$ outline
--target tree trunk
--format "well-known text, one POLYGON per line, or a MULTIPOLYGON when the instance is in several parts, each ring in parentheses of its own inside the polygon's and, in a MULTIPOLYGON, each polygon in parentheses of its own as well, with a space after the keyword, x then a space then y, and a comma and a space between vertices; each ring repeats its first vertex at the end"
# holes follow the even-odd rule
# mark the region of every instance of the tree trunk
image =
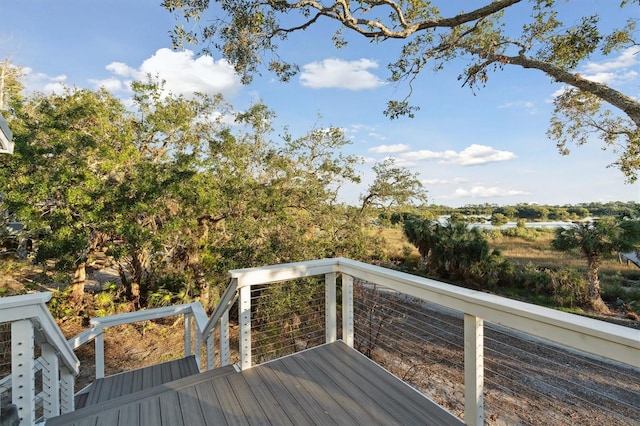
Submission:
POLYGON ((75 271, 72 283, 72 297, 74 301, 79 302, 83 301, 84 295, 84 290, 86 279, 86 263, 82 262, 77 266, 75 271))
POLYGON ((589 284, 589 297, 592 308, 596 311, 602 313, 610 313, 609 309, 602 299, 601 294, 601 290, 598 273, 600 264, 599 257, 594 254, 588 254, 588 268, 587 273, 589 284))
POLYGON ((208 310, 210 307, 210 286, 208 281, 206 278, 204 268, 201 262, 195 261, 191 266, 194 273, 195 282, 199 290, 199 299, 205 310, 208 310))

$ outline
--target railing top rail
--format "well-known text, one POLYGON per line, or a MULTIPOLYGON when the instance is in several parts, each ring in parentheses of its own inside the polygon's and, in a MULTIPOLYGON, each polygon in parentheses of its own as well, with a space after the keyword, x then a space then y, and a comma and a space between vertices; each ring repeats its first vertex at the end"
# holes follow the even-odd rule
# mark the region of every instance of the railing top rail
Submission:
POLYGON ((210 335, 209 334, 213 333, 217 323, 233 302, 235 297, 238 290, 238 279, 232 278, 227 288, 223 294, 213 313, 212 314, 202 332, 204 338, 210 335))
MULTIPOLYGON (((157 319, 169 316, 185 314, 186 313, 194 313, 194 306, 199 306, 202 308, 199 302, 195 302, 193 303, 169 306, 119 314, 103 317, 92 318, 90 322, 94 327, 108 327, 141 321, 157 319)), ((200 318, 200 312, 198 312, 198 318, 200 318)))
POLYGON ((332 258, 327 259, 321 259, 261 267, 238 269, 229 271, 229 277, 238 281, 238 288, 260 284, 264 284, 329 273, 334 272, 338 272, 338 259, 332 258))
POLYGON ((32 305, 45 304, 52 298, 52 292, 41 292, 39 293, 34 293, 15 296, 0 298, 0 322, 11 321, 11 319, 5 319, 8 315, 10 309, 32 305))
POLYGON ((376 283, 397 291, 435 303, 439 305, 482 318, 490 322, 498 324, 590 353, 616 360, 640 369, 640 330, 556 310, 441 282, 344 258, 337 259, 339 272, 351 275, 372 283, 376 283))

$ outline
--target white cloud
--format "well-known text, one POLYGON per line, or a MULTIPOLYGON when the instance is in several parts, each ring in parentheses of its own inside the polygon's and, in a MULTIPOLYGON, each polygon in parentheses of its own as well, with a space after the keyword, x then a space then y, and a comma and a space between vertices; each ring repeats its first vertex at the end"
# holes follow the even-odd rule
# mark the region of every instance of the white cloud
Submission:
POLYGON ((509 109, 514 108, 521 109, 525 109, 528 113, 533 114, 537 112, 537 110, 534 103, 530 101, 514 101, 512 102, 507 102, 502 104, 497 107, 499 109, 509 109))
POLYGON ((598 82, 610 85, 624 83, 636 79, 638 75, 637 69, 640 62, 640 47, 634 46, 623 50, 620 55, 612 60, 600 62, 591 62, 584 66, 583 70, 585 78, 598 82))
POLYGON ((640 47, 634 46, 626 49, 616 58, 610 61, 605 61, 600 63, 592 62, 584 66, 585 72, 592 74, 604 73, 621 69, 626 69, 636 67, 640 61, 639 54, 640 56, 640 47))
POLYGON ((378 64, 374 61, 367 59, 362 59, 354 61, 346 61, 334 58, 330 58, 319 62, 313 62, 303 66, 303 71, 300 76, 300 81, 303 86, 316 89, 325 88, 339 88, 351 90, 362 90, 376 88, 386 83, 367 70, 377 68, 378 64))
POLYGON ((457 184, 464 183, 468 181, 468 179, 459 177, 455 177, 457 178, 449 179, 441 179, 437 178, 431 179, 426 179, 422 180, 422 183, 430 185, 449 184, 457 184))
POLYGON ((473 144, 459 152, 449 150, 437 152, 436 151, 424 150, 401 153, 401 158, 409 160, 424 160, 439 159, 441 164, 457 164, 463 166, 475 166, 495 162, 512 160, 517 157, 513 152, 507 151, 502 151, 488 146, 476 144, 473 144))
POLYGON ((375 132, 371 132, 367 135, 375 139, 382 140, 386 140, 387 138, 383 135, 379 134, 375 132))
POLYGON ((105 67, 107 70, 112 72, 117 75, 126 77, 134 74, 136 70, 130 67, 126 64, 121 62, 113 62, 105 67))
POLYGON ((403 144, 395 144, 393 145, 382 145, 371 148, 367 151, 380 154, 385 154, 405 152, 411 148, 407 145, 403 144))
POLYGON ((115 78, 107 78, 109 79, 98 80, 90 79, 89 81, 97 87, 103 87, 109 91, 113 92, 118 91, 125 90, 127 86, 122 80, 115 78))
POLYGON ((25 88, 26 87, 32 90, 37 90, 47 94, 55 93, 60 94, 64 91, 67 78, 67 75, 50 76, 44 73, 35 72, 29 67, 23 67, 25 88))
POLYGON ((589 75, 585 75, 584 77, 590 80, 609 85, 625 83, 634 80, 638 75, 637 71, 631 70, 621 72, 601 72, 589 75))
POLYGON ((528 194, 527 192, 519 190, 507 189, 502 188, 498 187, 488 187, 477 185, 469 189, 459 188, 455 190, 451 197, 452 198, 460 198, 465 197, 480 198, 503 197, 511 196, 528 194))
MULTIPOLYGON (((228 98, 233 96, 241 86, 240 78, 235 73, 232 66, 224 59, 215 61, 209 56, 203 56, 196 58, 194 53, 188 50, 176 52, 166 48, 162 48, 136 68, 120 62, 114 62, 106 66, 106 69, 121 78, 125 78, 146 81, 147 74, 165 81, 165 90, 174 94, 190 97, 196 92, 211 94, 221 93, 228 98)), ((96 83, 104 82, 108 80, 101 80, 96 83)))

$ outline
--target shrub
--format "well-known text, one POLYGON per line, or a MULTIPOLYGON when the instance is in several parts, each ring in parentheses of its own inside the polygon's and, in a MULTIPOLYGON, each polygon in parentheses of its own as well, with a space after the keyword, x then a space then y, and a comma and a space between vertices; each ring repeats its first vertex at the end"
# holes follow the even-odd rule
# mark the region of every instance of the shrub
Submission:
POLYGON ((590 301, 589 294, 589 284, 582 273, 574 269, 563 268, 556 270, 545 270, 550 280, 549 289, 552 298, 559 306, 566 307, 574 307, 578 306, 589 305, 590 301))

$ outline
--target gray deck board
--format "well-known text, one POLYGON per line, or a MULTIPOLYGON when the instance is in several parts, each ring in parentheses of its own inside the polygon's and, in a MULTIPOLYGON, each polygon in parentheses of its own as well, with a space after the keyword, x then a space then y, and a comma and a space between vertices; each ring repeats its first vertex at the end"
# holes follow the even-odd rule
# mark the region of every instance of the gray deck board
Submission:
POLYGON ((114 375, 99 379, 92 385, 76 398, 76 409, 82 408, 110 400, 169 382, 199 373, 195 357, 191 356, 186 358, 174 360, 160 364, 155 365, 114 375))
MULTIPOLYGON (((383 425, 462 425, 460 420, 367 358, 341 342, 328 344, 272 361, 242 372, 237 372, 230 366, 187 377, 84 408, 49 420, 47 426, 88 424, 181 426, 234 425, 383 425)), ((127 379, 132 384, 140 381, 140 377, 133 375, 127 379)), ((164 366, 164 374, 170 374, 172 367, 164 366)), ((122 381, 121 386, 125 387, 128 381, 122 381)), ((173 375, 179 369, 173 366, 173 375)))

